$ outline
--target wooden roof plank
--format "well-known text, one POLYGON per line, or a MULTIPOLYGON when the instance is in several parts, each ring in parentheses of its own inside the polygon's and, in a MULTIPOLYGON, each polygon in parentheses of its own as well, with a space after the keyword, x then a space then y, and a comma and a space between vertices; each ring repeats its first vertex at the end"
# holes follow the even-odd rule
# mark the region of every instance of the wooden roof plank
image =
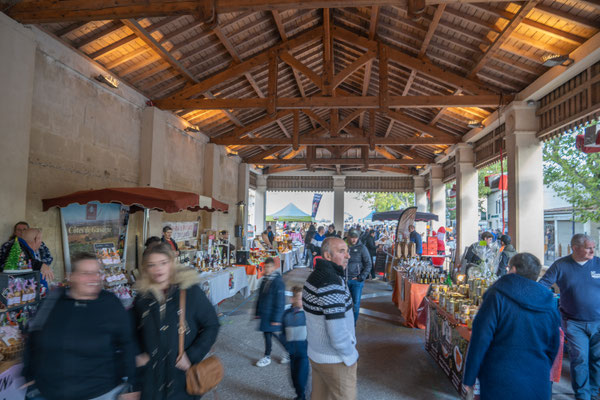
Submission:
POLYGON ((518 26, 526 17, 529 13, 541 0, 531 0, 522 5, 520 9, 504 28, 502 32, 485 52, 476 62, 469 72, 469 76, 472 77, 476 75, 490 58, 494 55, 503 43, 508 40, 511 34, 515 31, 518 26))
POLYGON ((446 8, 446 4, 441 4, 437 6, 437 7, 434 13, 433 18, 429 25, 427 33, 422 43, 421 48, 418 54, 418 57, 421 58, 425 55, 430 42, 439 24, 441 18, 446 8))

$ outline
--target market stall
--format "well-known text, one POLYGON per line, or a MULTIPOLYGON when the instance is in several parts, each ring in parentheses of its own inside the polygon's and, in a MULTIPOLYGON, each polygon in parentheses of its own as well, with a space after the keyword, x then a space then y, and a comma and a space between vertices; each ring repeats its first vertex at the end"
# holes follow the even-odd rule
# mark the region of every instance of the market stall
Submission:
MULTIPOLYGON (((288 272, 302 263, 304 252, 304 244, 301 235, 297 232, 292 232, 278 234, 275 239, 274 247, 278 249, 282 264, 282 273, 288 272)), ((271 215, 267 216, 266 221, 291 222, 314 222, 314 218, 310 215, 302 211, 291 202, 286 207, 271 215)))
POLYGON ((202 273, 200 277, 200 284, 206 295, 213 305, 216 305, 228 298, 232 297, 240 291, 244 297, 249 297, 250 291, 245 267, 234 267, 232 266, 216 272, 210 272, 202 273))
POLYGON ((429 284, 422 284, 411 282, 407 275, 396 270, 397 276, 393 290, 392 299, 394 303, 399 309, 404 320, 404 325, 411 328, 425 329, 425 325, 419 322, 417 314, 418 309, 425 297, 429 288, 429 284))
POLYGON ((251 292, 259 288, 261 279, 264 275, 265 271, 264 266, 264 260, 268 257, 273 258, 277 269, 281 269, 281 260, 276 251, 272 250, 262 250, 254 248, 249 251, 248 264, 236 264, 237 267, 244 267, 245 269, 248 283, 248 287, 251 292))

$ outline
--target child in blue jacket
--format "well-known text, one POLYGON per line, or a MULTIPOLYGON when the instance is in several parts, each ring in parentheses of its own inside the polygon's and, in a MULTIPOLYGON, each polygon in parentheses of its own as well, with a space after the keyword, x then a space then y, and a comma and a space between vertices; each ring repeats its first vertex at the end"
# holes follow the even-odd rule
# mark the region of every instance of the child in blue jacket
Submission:
MULTIPOLYGON (((255 365, 259 367, 265 367, 271 363, 272 336, 274 336, 285 347, 285 343, 282 339, 279 332, 282 332, 282 321, 285 308, 285 286, 281 274, 276 269, 274 259, 269 257, 264 262, 265 273, 259 291, 258 300, 256 306, 256 318, 260 319, 259 330, 263 332, 265 341, 265 355, 255 365)), ((282 364, 290 362, 287 353, 281 360, 282 364)))
POLYGON ((291 364, 291 375, 293 384, 297 395, 296 400, 305 400, 305 391, 307 384, 309 372, 309 362, 307 352, 307 338, 306 319, 302 304, 302 287, 294 286, 292 289, 293 296, 292 301, 292 307, 285 311, 283 318, 284 336, 286 347, 289 353, 291 364))

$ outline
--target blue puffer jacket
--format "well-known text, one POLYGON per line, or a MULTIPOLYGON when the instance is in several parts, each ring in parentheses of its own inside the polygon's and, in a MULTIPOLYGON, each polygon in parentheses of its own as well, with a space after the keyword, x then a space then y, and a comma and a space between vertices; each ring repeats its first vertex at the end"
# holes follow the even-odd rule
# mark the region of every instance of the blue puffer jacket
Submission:
POLYGON ((300 308, 292 307, 285 311, 283 318, 283 332, 285 340, 286 348, 290 355, 297 357, 308 357, 307 352, 307 338, 306 317, 304 311, 300 308))
POLYGON ((283 315, 285 308, 285 285, 279 271, 275 271, 270 275, 264 277, 259 290, 258 299, 256 305, 256 316, 260 318, 260 323, 259 330, 263 332, 278 332, 282 330, 282 325, 271 325, 271 322, 282 323, 283 315))
POLYGON ((481 385, 481 400, 548 400, 551 396, 550 371, 559 346, 559 332, 560 320, 556 303, 551 292, 540 284, 517 274, 509 274, 502 277, 485 292, 482 305, 473 323, 473 330, 466 360, 463 383, 468 386, 473 386, 478 377, 481 385))

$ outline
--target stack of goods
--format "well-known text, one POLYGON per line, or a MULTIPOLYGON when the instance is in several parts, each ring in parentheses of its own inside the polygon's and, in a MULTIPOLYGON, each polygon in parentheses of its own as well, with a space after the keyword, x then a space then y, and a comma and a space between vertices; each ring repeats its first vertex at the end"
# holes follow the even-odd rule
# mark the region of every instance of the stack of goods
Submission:
POLYGON ((9 325, 0 326, 0 360, 5 361, 12 361, 20 358, 23 352, 24 344, 24 339, 18 326, 9 325))
POLYGON ((412 267, 408 269, 408 276, 409 280, 413 283, 424 284, 443 284, 446 280, 446 274, 437 268, 433 268, 429 263, 419 262, 412 267))
POLYGON ((29 279, 21 278, 16 278, 11 276, 7 287, 2 291, 2 295, 4 303, 1 306, 0 312, 2 312, 20 307, 29 304, 35 303, 37 299, 37 295, 38 285, 34 278, 29 279))
POLYGON ((464 279, 464 275, 458 276, 459 282, 457 285, 439 284, 432 285, 429 295, 430 299, 439 304, 439 306, 453 316, 455 320, 471 329, 472 322, 481 304, 483 295, 487 289, 494 283, 495 277, 491 276, 487 278, 469 278, 466 284, 461 283, 464 279))
POLYGON ((195 257, 192 261, 192 265, 200 272, 216 272, 221 270, 225 267, 226 261, 223 257, 223 253, 218 250, 217 247, 213 247, 210 251, 196 251, 195 257))
POLYGON ((249 262, 254 265, 260 265, 266 258, 271 257, 275 257, 277 256, 277 252, 273 250, 267 250, 251 249, 249 262))
POLYGON ((411 259, 417 256, 415 243, 408 241, 404 240, 396 243, 396 250, 395 257, 402 260, 406 260, 411 259))
POLYGON ((274 245, 278 250, 281 253, 288 251, 291 251, 293 248, 293 243, 291 238, 289 234, 284 234, 276 236, 274 245))

